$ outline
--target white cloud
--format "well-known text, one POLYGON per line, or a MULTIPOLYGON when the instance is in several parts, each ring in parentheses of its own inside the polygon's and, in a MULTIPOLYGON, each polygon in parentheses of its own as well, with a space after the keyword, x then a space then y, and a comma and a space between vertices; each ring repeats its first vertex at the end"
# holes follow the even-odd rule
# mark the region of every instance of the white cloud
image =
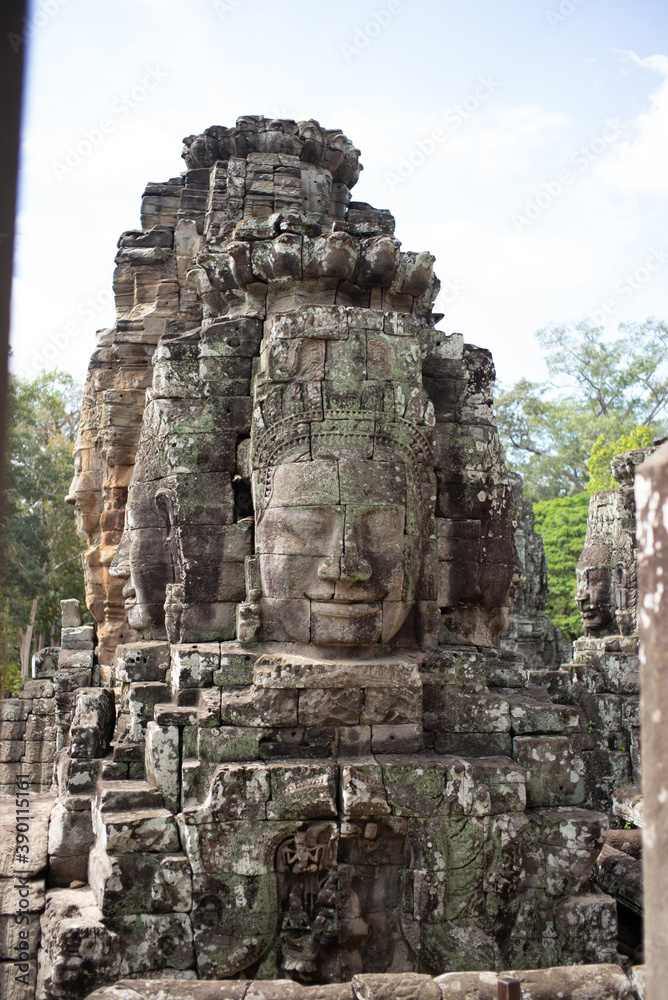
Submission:
POLYGON ((664 196, 668 193, 668 56, 661 54, 641 58, 634 52, 623 52, 623 58, 627 61, 654 72, 663 77, 662 83, 650 94, 651 107, 649 111, 640 114, 633 123, 635 138, 618 143, 614 158, 607 158, 597 166, 597 173, 602 181, 628 194, 664 196))
POLYGON ((484 114, 470 122, 463 122, 461 130, 450 134, 445 149, 445 158, 461 168, 472 170, 487 184, 507 176, 520 173, 530 167, 538 151, 547 148, 562 137, 572 121, 567 115, 557 112, 548 112, 533 103, 484 114))

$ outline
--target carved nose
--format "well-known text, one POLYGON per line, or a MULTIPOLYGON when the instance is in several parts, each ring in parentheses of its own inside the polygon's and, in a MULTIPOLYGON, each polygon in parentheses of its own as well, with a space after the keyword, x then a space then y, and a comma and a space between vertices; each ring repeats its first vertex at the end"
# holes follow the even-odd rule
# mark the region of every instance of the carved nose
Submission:
POLYGON ((353 554, 349 552, 342 558, 327 559, 321 563, 318 569, 318 575, 319 579, 345 582, 363 582, 369 579, 372 571, 369 563, 364 558, 360 558, 356 548, 353 554))
POLYGON ((76 502, 76 497, 75 490, 78 484, 78 479, 79 477, 75 475, 70 485, 68 493, 65 499, 65 503, 73 506, 76 502))
POLYGON ((362 527, 356 514, 347 511, 346 522, 344 537, 344 553, 341 559, 340 581, 346 583, 363 582, 368 580, 372 574, 371 566, 367 560, 360 555, 358 540, 362 532, 362 527))
POLYGON ((325 580, 340 580, 340 558, 330 558, 322 562, 318 568, 318 578, 325 580))
POLYGON ((347 546, 347 554, 341 560, 341 565, 340 580, 343 582, 362 582, 368 580, 371 575, 371 567, 367 560, 359 556, 356 547, 352 554, 347 546))
POLYGON ((343 543, 344 554, 340 557, 325 558, 318 568, 318 578, 328 580, 344 583, 358 583, 368 581, 372 574, 372 568, 370 564, 360 553, 357 539, 360 526, 354 518, 349 515, 344 532, 343 543))

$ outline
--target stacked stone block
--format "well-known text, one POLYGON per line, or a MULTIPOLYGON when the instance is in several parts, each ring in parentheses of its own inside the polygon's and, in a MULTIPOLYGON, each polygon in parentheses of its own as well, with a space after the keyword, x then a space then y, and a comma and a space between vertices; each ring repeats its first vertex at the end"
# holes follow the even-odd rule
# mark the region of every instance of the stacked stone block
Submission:
POLYGON ((55 714, 54 686, 49 680, 28 681, 17 698, 4 699, 0 704, 0 795, 14 795, 16 776, 25 772, 31 790, 36 793, 49 791, 52 783, 53 762, 56 749, 56 731, 53 722, 55 714))
MULTIPOLYGON (((400 254, 391 213, 348 199, 359 172, 358 152, 339 131, 323 130, 314 122, 297 123, 245 117, 232 129, 215 127, 185 140, 186 175, 161 185, 148 185, 142 204, 142 231, 122 235, 115 279, 118 319, 114 330, 101 332, 87 382, 71 499, 77 508, 82 536, 86 538, 87 603, 100 627, 98 660, 107 683, 115 644, 136 638, 126 620, 122 592, 127 575, 125 547, 121 544, 124 513, 156 343, 161 336, 175 339, 202 321, 238 315, 264 318, 265 312, 293 308, 309 301, 412 313, 427 320, 435 291, 430 254, 400 254), (234 232, 230 247, 215 246, 234 232), (194 269, 187 264, 201 250, 194 269)), ((492 367, 489 356, 463 344, 460 338, 436 337, 426 351, 423 382, 437 410, 441 517, 441 547, 443 551, 442 600, 462 605, 447 612, 450 625, 464 640, 490 642, 504 625, 505 611, 493 603, 504 589, 508 563, 513 564, 507 481, 500 460, 498 438, 490 416, 492 367), (463 587, 452 583, 451 553, 458 544, 475 552, 463 587), (493 503, 480 518, 476 514, 476 498, 486 491, 493 503), (488 606, 485 616, 466 607, 488 606)), ((237 409, 223 415, 239 435, 248 432, 246 381, 251 354, 234 349, 222 329, 223 343, 211 345, 211 360, 201 365, 200 386, 182 386, 185 399, 195 388, 237 398, 237 409)), ((165 342, 160 359, 172 368, 173 395, 178 394, 178 352, 189 347, 165 342)), ((211 610, 218 638, 232 638, 223 610, 211 610)), ((161 380, 153 384, 158 399, 170 396, 161 380)))
POLYGON ((153 705, 154 720, 145 725, 146 780, 100 780, 95 791, 88 888, 65 897, 96 929, 95 961, 85 974, 56 961, 63 949, 62 892, 49 894, 44 942, 47 989, 79 989, 124 973, 120 953, 139 927, 150 936, 158 930, 182 944, 177 961, 161 952, 134 959, 137 974, 164 965, 205 979, 230 976, 258 960, 261 977, 300 973, 340 982, 351 978, 360 964, 401 962, 415 968, 528 965, 576 954, 580 962, 612 959, 617 925, 611 898, 577 891, 586 884, 608 827, 605 817, 582 810, 586 776, 566 737, 582 724, 577 710, 552 705, 545 691, 524 688, 517 661, 494 650, 447 649, 417 661, 413 657, 363 664, 364 686, 352 685, 360 670, 359 660, 327 665, 295 656, 253 653, 232 642, 172 645, 167 686, 161 678, 166 644, 151 641, 119 648, 114 672, 132 687, 154 685, 170 700, 153 705), (300 851, 310 852, 346 904, 318 903, 322 934, 291 930, 296 875, 290 875, 300 851), (357 942, 352 952, 342 945, 335 960, 330 956, 335 938, 357 942), (382 952, 365 950, 376 940, 368 928, 382 928, 382 952), (410 874, 403 869, 407 850, 412 858, 410 874), (473 756, 484 747, 498 756, 473 756))
POLYGON ((535 517, 532 503, 523 498, 523 479, 519 475, 511 477, 517 521, 515 540, 518 562, 518 574, 513 582, 514 590, 508 630, 501 635, 501 647, 522 654, 526 664, 537 669, 555 668, 570 659, 571 652, 569 644, 562 640, 560 631, 545 612, 548 589, 548 569, 542 536, 535 531, 535 517))
POLYGON ((10 794, 0 795, 0 994, 4 1000, 24 1000, 35 995, 38 950, 40 938, 40 914, 44 909, 45 879, 47 868, 47 835, 50 811, 54 803, 53 796, 38 794, 28 780, 29 768, 25 768, 26 779, 15 782, 10 794))
POLYGON ((640 663, 638 652, 638 622, 634 480, 635 468, 655 449, 646 448, 615 456, 611 467, 618 483, 617 489, 591 495, 585 545, 578 564, 578 599, 585 635, 573 643, 573 661, 556 670, 535 670, 530 673, 531 680, 547 686, 558 700, 580 706, 586 719, 586 729, 577 738, 577 744, 585 762, 589 778, 586 804, 628 822, 641 821, 641 809, 635 808, 641 796, 640 663))
POLYGON ((91 804, 103 763, 108 751, 116 720, 113 691, 101 688, 81 688, 76 691, 73 716, 68 745, 57 754, 55 771, 58 791, 58 802, 52 813, 49 830, 49 849, 50 861, 48 877, 49 885, 65 887, 77 881, 81 886, 87 882, 87 857, 93 838, 91 815, 91 804))
MULTIPOLYGON (((152 382, 152 361, 157 341, 168 332, 175 336, 199 325, 212 297, 205 292, 200 297, 188 279, 188 265, 202 245, 202 238, 229 233, 239 219, 265 215, 295 207, 321 217, 342 218, 349 200, 349 190, 359 174, 357 151, 340 132, 323 130, 317 123, 275 122, 251 117, 239 119, 236 129, 217 128, 185 139, 184 156, 188 169, 185 176, 147 185, 141 205, 141 229, 121 235, 114 276, 117 319, 113 329, 99 331, 86 382, 70 499, 77 511, 79 532, 87 547, 84 560, 87 605, 99 627, 98 660, 107 683, 116 645, 137 637, 127 622, 122 591, 126 578, 121 543, 127 494, 140 433, 146 393, 152 382), (246 155, 260 157, 251 161, 246 192, 246 155)), ((374 209, 360 204, 357 211, 363 225, 374 216, 374 209)))
POLYGON ((32 675, 16 698, 3 699, 0 703, 0 794, 14 795, 16 775, 23 773, 32 793, 46 793, 52 789, 55 754, 66 742, 70 728, 73 693, 80 686, 90 684, 93 663, 94 627, 84 625, 78 600, 62 601, 63 609, 62 647, 43 648, 32 659, 32 675))

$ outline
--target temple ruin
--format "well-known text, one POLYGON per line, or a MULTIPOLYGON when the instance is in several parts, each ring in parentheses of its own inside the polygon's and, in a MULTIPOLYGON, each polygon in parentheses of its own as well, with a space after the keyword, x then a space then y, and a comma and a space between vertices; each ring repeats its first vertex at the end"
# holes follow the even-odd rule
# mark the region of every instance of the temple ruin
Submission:
MULTIPOLYGON (((361 168, 358 151, 341 132, 308 123, 247 117, 184 139, 185 174, 145 189, 139 230, 121 235, 114 282, 118 320, 101 334, 90 365, 71 496, 85 543, 87 604, 97 623, 97 638, 67 601, 61 648, 41 652, 22 697, 0 703, 1 735, 18 746, 1 785, 8 796, 21 779, 39 806, 39 847, 26 870, 12 851, 3 860, 3 885, 22 870, 31 888, 28 972, 36 1000, 67 998, 209 997, 200 981, 227 980, 225 996, 279 998, 458 997, 510 970, 562 991, 593 982, 591 998, 629 996, 629 980, 617 962, 617 902, 593 881, 615 790, 637 773, 637 601, 628 471, 612 496, 598 500, 580 570, 586 630, 573 665, 559 666, 555 637, 539 634, 530 657, 499 644, 523 569, 516 546, 517 500, 501 454, 492 406, 494 368, 490 354, 438 329, 432 308, 439 287, 430 253, 402 251, 390 213, 350 199, 361 168), (37 779, 18 745, 47 730, 49 751, 37 779), (625 749, 610 749, 610 733, 629 733, 625 749)), ((542 614, 540 585, 517 614, 542 614)), ((20 1000, 6 961, 0 965, 9 1000, 20 1000)))

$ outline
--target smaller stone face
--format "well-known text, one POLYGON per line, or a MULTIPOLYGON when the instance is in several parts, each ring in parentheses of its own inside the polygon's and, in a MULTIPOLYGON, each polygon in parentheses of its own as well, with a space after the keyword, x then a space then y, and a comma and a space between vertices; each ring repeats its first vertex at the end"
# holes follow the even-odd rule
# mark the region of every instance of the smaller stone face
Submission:
POLYGON ((580 612, 585 635, 599 635, 614 621, 614 611, 610 569, 611 553, 606 544, 585 545, 577 566, 577 586, 576 599, 580 612))
POLYGON ((585 638, 603 639, 609 636, 634 636, 638 630, 637 575, 636 565, 635 504, 632 485, 635 468, 654 448, 636 450, 615 456, 612 462, 612 472, 618 484, 615 488, 592 494, 590 498, 585 544, 577 568, 577 590, 576 599, 580 610, 585 638))

